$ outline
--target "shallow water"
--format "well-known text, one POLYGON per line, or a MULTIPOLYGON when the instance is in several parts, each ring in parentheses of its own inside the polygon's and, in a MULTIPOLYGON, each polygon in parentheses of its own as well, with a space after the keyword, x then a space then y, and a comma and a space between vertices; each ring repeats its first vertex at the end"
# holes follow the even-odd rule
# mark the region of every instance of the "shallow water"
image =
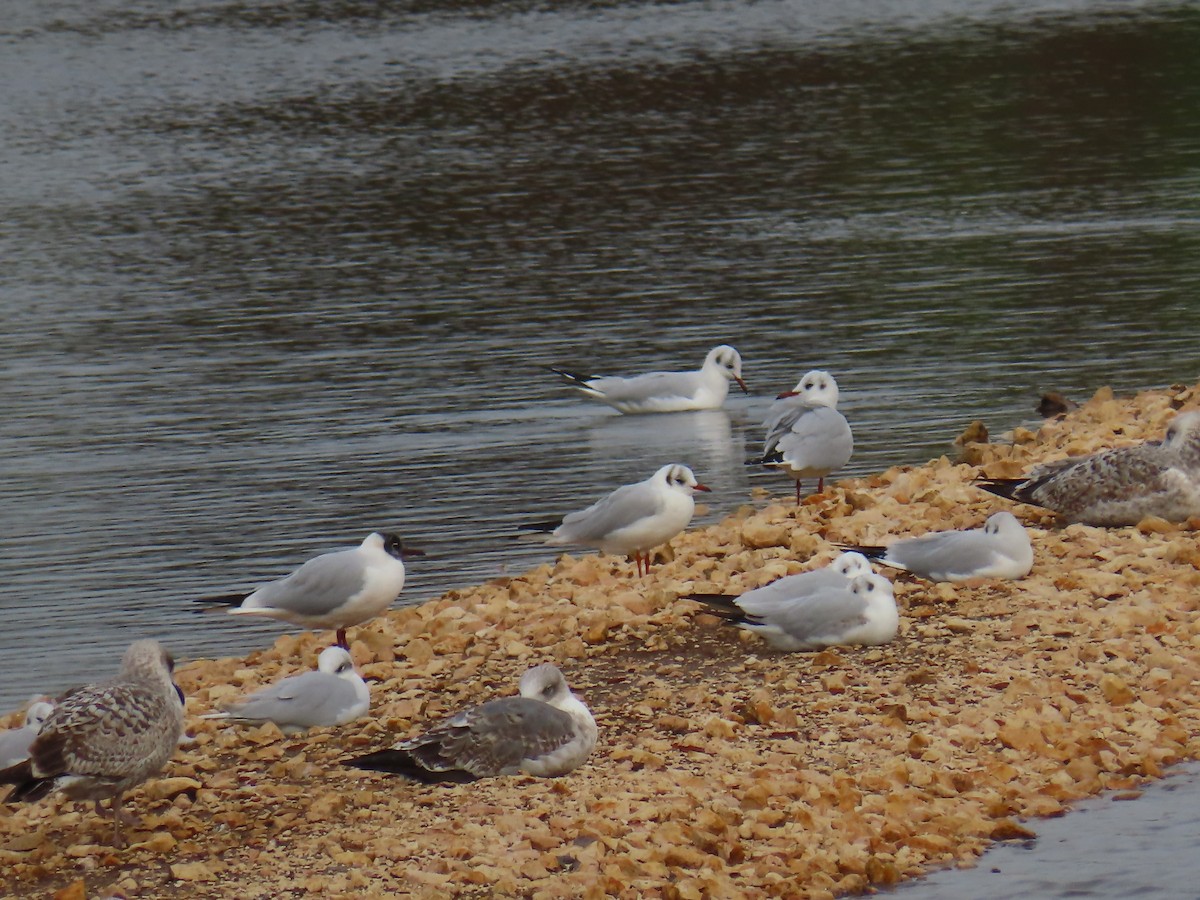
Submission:
POLYGON ((1047 388, 1082 399, 1104 384, 1124 392, 1196 379, 1200 281, 1200 17, 1194 4, 1105 2, 895 2, 467 3, 55 2, 10 1, 0 28, 0 305, 0 502, 0 708, 110 672, 131 638, 157 635, 183 657, 239 654, 270 643, 281 626, 190 613, 190 598, 254 587, 319 552, 355 544, 371 529, 392 528, 431 554, 410 564, 409 603, 555 556, 511 537, 518 522, 561 514, 672 461, 688 462, 714 491, 702 525, 745 503, 756 484, 788 494, 791 482, 741 465, 757 448, 769 399, 815 366, 835 373, 857 442, 849 475, 936 457, 976 417, 998 433, 1026 419, 1047 388), (614 373, 695 366, 717 342, 740 348, 752 396, 732 395, 724 411, 628 419, 577 399, 541 367, 555 363, 614 373))

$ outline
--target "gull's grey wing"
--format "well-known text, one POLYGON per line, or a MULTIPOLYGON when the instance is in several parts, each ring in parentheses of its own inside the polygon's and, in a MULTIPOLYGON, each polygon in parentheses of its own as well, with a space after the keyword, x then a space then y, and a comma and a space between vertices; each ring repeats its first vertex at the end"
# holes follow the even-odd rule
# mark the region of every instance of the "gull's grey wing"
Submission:
POLYGON ((834 569, 827 567, 811 571, 784 577, 761 587, 745 592, 735 601, 737 606, 747 614, 759 617, 766 617, 807 595, 825 588, 841 588, 849 586, 850 581, 834 569))
POLYGON ((767 617, 762 618, 763 624, 777 627, 790 637, 798 641, 806 641, 839 635, 866 622, 864 615, 868 605, 866 601, 846 587, 830 587, 805 596, 767 617))
POLYGON ((248 607, 283 609, 302 616, 320 616, 328 613, 362 590, 364 586, 364 568, 361 555, 356 548, 322 555, 311 559, 290 575, 261 587, 251 595, 242 606, 248 607))
POLYGON ((584 543, 599 541, 616 531, 642 519, 658 514, 662 507, 662 500, 658 493, 643 482, 621 487, 586 509, 568 514, 555 534, 565 540, 584 543))
POLYGON ((783 453, 785 459, 803 460, 805 467, 838 469, 848 461, 853 451, 852 433, 844 416, 834 408, 818 407, 809 410, 795 421, 790 432, 781 436, 777 441, 776 449, 783 453))
POLYGON ((29 747, 36 736, 34 729, 26 726, 8 730, 0 733, 0 768, 6 768, 19 762, 28 757, 29 747))
POLYGON ((967 576, 992 564, 1001 545, 995 537, 978 530, 959 532, 939 532, 915 538, 897 541, 888 547, 883 559, 897 564, 916 574, 944 581, 947 576, 967 576))
POLYGON ((695 373, 680 373, 654 372, 629 378, 613 377, 603 377, 587 382, 591 388, 603 394, 606 399, 612 401, 637 400, 655 397, 693 397, 699 386, 695 373))
POLYGON ((307 727, 337 724, 338 718, 359 701, 353 682, 325 672, 311 671, 284 679, 259 691, 232 705, 227 710, 233 718, 257 721, 265 721, 307 727))
POLYGON ((805 413, 814 409, 801 397, 787 397, 775 401, 769 409, 764 423, 766 434, 764 442, 764 455, 769 455, 774 451, 780 438, 791 432, 793 426, 805 413))

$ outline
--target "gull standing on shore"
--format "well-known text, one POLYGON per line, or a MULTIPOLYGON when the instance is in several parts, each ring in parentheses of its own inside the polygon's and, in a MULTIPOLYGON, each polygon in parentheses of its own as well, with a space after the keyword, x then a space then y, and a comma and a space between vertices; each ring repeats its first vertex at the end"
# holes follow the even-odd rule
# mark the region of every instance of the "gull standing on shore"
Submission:
POLYGON ((1200 514, 1200 411, 1191 411, 1177 415, 1168 426, 1163 440, 1106 450, 1087 456, 1062 459, 1038 465, 1024 478, 986 478, 976 482, 982 489, 1009 499, 1045 508, 1059 514, 1066 522, 1102 526, 1134 525, 1149 515, 1177 523, 1200 514))
POLYGON ((196 601, 211 607, 228 607, 229 614, 267 617, 314 629, 335 628, 337 645, 348 649, 346 629, 366 622, 381 614, 397 599, 405 583, 404 555, 422 555, 421 551, 403 547, 400 537, 392 533, 373 532, 356 548, 326 553, 309 560, 290 575, 268 583, 251 592, 204 598, 196 601))
POLYGON ((827 371, 814 370, 805 374, 793 390, 781 393, 770 409, 765 424, 766 433, 763 456, 747 463, 781 469, 796 481, 796 503, 801 504, 801 483, 803 479, 817 477, 819 493, 824 490, 823 478, 846 465, 853 452, 853 436, 847 420, 837 409, 839 393, 836 381, 827 371))
POLYGON ((103 814, 101 800, 109 798, 114 820, 114 846, 124 846, 121 824, 125 821, 121 806, 122 794, 160 772, 179 743, 183 730, 182 694, 172 678, 173 658, 154 640, 138 640, 125 651, 119 675, 109 681, 81 687, 62 697, 43 723, 42 730, 30 745, 28 759, 0 771, 0 783, 15 784, 5 802, 38 800, 57 790, 73 800, 93 800, 97 814, 103 814))
POLYGON ((419 735, 387 749, 348 760, 346 765, 369 770, 393 773, 421 782, 470 782, 480 778, 523 773, 543 777, 560 776, 582 765, 594 748, 599 735, 595 720, 587 707, 570 690, 559 668, 547 662, 527 670, 519 681, 519 697, 495 699, 456 714, 419 735))
MULTIPOLYGON (((752 614, 736 605, 710 604, 712 611, 733 625, 762 636, 773 649, 788 651, 811 651, 839 645, 878 645, 892 641, 898 632, 899 618, 891 582, 876 573, 857 576, 846 585, 834 585, 769 604, 759 614, 752 614)), ((701 594, 692 598, 708 603, 701 594)))
POLYGON ((741 376, 742 360, 737 350, 727 344, 710 349, 700 370, 685 372, 653 372, 630 377, 610 376, 585 376, 557 367, 549 368, 562 377, 569 386, 626 414, 657 413, 721 408, 728 394, 730 381, 736 381, 745 393, 748 389, 741 376))
POLYGON ((969 530, 936 532, 917 537, 898 540, 888 545, 846 545, 847 549, 864 554, 869 558, 933 581, 957 582, 975 578, 1019 579, 1030 572, 1033 562, 1032 545, 1026 529, 1010 512, 998 512, 989 517, 983 527, 969 530))
POLYGON ((287 735, 299 733, 312 727, 341 725, 356 720, 367 712, 371 701, 368 686, 357 671, 347 649, 335 645, 322 651, 318 659, 318 670, 287 677, 232 704, 223 711, 202 715, 206 719, 229 719, 235 722, 257 724, 273 722, 287 735))
POLYGON ((694 493, 711 491, 708 487, 698 482, 690 468, 680 464, 669 464, 660 468, 647 480, 619 488, 585 509, 567 514, 561 521, 524 525, 523 529, 536 532, 550 532, 545 544, 557 546, 575 544, 596 548, 606 553, 633 556, 639 576, 650 571, 650 550, 668 541, 686 528, 695 513, 694 493))

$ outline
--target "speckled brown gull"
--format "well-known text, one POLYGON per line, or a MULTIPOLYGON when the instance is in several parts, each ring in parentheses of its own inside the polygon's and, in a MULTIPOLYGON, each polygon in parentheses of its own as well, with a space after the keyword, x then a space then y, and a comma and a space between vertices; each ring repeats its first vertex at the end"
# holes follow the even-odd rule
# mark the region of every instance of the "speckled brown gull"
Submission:
POLYGON ((121 795, 161 771, 178 744, 183 731, 183 708, 178 690, 172 679, 173 660, 155 640, 138 640, 126 650, 119 675, 107 682, 80 687, 60 699, 31 745, 29 759, 0 771, 0 783, 15 784, 6 802, 38 800, 57 790, 74 800, 94 800, 97 813, 102 813, 101 800, 109 799, 115 822, 114 846, 123 846, 121 795))
POLYGON ((401 540, 396 534, 373 532, 356 548, 322 554, 309 560, 289 575, 263 585, 253 592, 203 598, 195 602, 209 606, 228 607, 229 614, 267 617, 306 627, 336 629, 338 645, 348 649, 346 628, 364 623, 381 614, 397 599, 405 584, 403 554, 420 555, 421 551, 403 547, 401 540))
POLYGON ((45 700, 38 700, 30 704, 27 710, 23 725, 0 733, 0 770, 14 765, 28 758, 30 745, 39 733, 46 718, 53 709, 53 704, 45 700))
POLYGON ((1164 440, 1107 450, 1092 455, 1055 461, 1035 467, 1025 478, 991 478, 978 481, 979 487, 1006 498, 1050 509, 1068 521, 1100 526, 1134 525, 1149 515, 1178 523, 1200 514, 1200 412, 1193 411, 1177 415, 1167 428, 1164 440))
POLYGON ((358 719, 367 712, 370 704, 369 688, 355 668, 349 652, 338 645, 322 650, 318 660, 318 669, 287 677, 232 704, 224 711, 203 715, 207 719, 228 719, 236 722, 258 724, 272 721, 286 734, 295 734, 312 727, 342 725, 358 719))
POLYGON ((560 776, 580 766, 594 749, 599 731, 589 709, 571 692, 563 676, 556 666, 547 663, 531 668, 521 677, 518 697, 496 699, 458 713, 417 736, 387 749, 348 760, 345 764, 358 768, 393 773, 424 783, 473 781, 480 778, 522 773, 545 777, 560 776))
POLYGON ((762 457, 748 461, 753 465, 762 465, 784 471, 796 481, 796 503, 801 503, 801 481, 806 478, 818 478, 818 491, 822 491, 824 477, 844 467, 853 454, 853 436, 847 420, 837 409, 839 390, 835 380, 827 371, 813 370, 804 375, 794 389, 780 394, 770 409, 765 423, 766 433, 762 457))
POLYGON ((932 581, 957 582, 975 578, 1019 579, 1028 574, 1033 564, 1033 549, 1028 533, 1022 524, 1010 512, 998 512, 989 517, 982 528, 937 532, 898 540, 886 546, 845 545, 849 548, 883 564, 907 571, 932 581))

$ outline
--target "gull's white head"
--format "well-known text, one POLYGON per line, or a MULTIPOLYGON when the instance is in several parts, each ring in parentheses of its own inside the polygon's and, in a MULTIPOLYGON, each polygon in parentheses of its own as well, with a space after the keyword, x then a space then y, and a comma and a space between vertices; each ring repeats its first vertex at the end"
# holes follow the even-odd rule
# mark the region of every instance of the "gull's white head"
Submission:
POLYGON ((527 670, 521 677, 518 689, 520 696, 541 701, 554 706, 559 706, 572 695, 561 671, 554 664, 544 663, 527 670))
POLYGON ((41 727, 54 708, 52 703, 44 700, 40 700, 31 704, 26 713, 24 723, 25 727, 30 728, 40 732, 41 727))
POLYGON ((741 376, 742 368, 742 360, 737 350, 727 345, 719 345, 708 352, 703 365, 704 370, 714 368, 718 370, 727 378, 737 382, 744 392, 748 393, 748 389, 741 376))
POLYGON ((656 482, 665 485, 668 490, 680 491, 690 497, 696 492, 710 492, 710 488, 698 482, 690 468, 681 464, 669 464, 659 469, 651 479, 656 482))
POLYGON ((991 535, 1014 535, 1024 533, 1024 526, 1011 512, 1003 511, 992 515, 987 519, 983 528, 984 533, 991 535))
POLYGON ((355 678, 357 674, 351 657, 348 651, 339 646, 331 646, 322 651, 318 658, 318 670, 323 673, 345 678, 355 678))
POLYGON ((1195 452, 1200 450, 1200 411, 1189 411, 1178 415, 1170 422, 1166 430, 1163 443, 1165 447, 1174 450, 1181 451, 1186 448, 1195 452))
POLYGON ((872 575, 874 571, 868 559, 863 554, 853 551, 842 552, 831 564, 831 567, 845 578, 852 580, 861 575, 872 575))
POLYGON ((861 597, 871 606, 886 604, 895 605, 893 586, 887 578, 877 574, 858 575, 851 583, 850 589, 853 593, 861 597))
POLYGON ((801 397, 807 406, 824 406, 836 409, 839 397, 839 391, 835 379, 828 372, 821 370, 812 370, 804 375, 793 390, 778 395, 779 399, 796 396, 801 397))

